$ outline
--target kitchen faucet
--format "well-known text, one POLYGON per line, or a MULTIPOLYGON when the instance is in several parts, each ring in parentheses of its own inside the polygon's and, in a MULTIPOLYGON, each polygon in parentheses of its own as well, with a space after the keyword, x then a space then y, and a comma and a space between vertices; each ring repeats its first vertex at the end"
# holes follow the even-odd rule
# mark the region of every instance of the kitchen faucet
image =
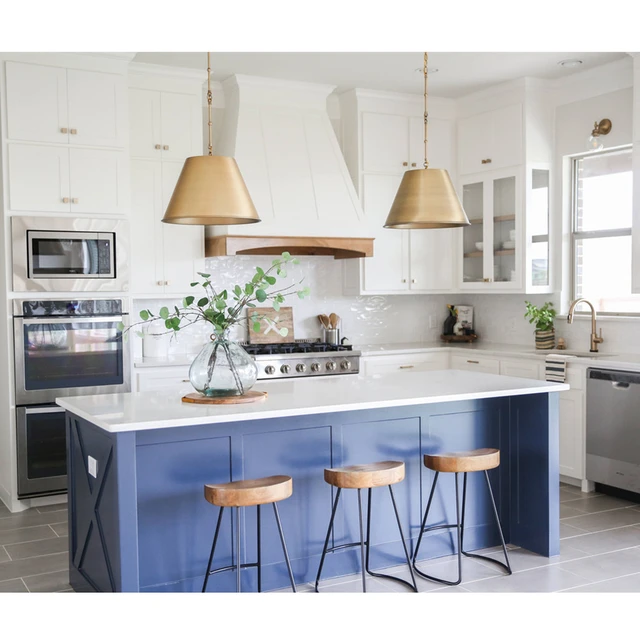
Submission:
POLYGON ((587 300, 583 298, 580 298, 573 301, 570 306, 567 317, 567 321, 570 325, 573 321, 574 310, 577 305, 582 302, 588 304, 591 309, 591 325, 590 352, 598 352, 598 343, 602 343, 604 341, 602 335, 602 329, 600 329, 600 336, 597 335, 596 326, 596 312, 594 306, 587 300))

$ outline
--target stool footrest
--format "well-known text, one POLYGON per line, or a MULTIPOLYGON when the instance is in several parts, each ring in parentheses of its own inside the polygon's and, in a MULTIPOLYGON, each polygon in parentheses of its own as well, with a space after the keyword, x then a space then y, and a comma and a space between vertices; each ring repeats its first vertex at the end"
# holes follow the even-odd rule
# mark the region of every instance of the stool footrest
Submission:
MULTIPOLYGON (((228 566, 208 571, 209 576, 226 571, 233 570, 237 570, 237 565, 230 565, 228 566)), ((241 569, 247 568, 258 567, 259 566, 257 562, 253 563, 249 563, 239 565, 241 569)))
MULTIPOLYGON (((361 542, 353 542, 351 543, 347 543, 328 548, 325 553, 330 553, 348 548, 357 547, 361 546, 361 542)), ((368 541, 363 542, 366 548, 368 545, 368 541)))

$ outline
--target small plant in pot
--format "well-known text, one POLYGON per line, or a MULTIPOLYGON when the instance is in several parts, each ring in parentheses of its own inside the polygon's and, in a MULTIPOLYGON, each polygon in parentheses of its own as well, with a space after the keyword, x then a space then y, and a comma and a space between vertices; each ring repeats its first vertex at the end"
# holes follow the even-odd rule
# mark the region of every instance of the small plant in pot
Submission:
POLYGON ((547 302, 543 305, 539 307, 525 300, 526 309, 525 318, 528 318, 530 324, 535 324, 535 341, 536 349, 551 349, 555 348, 555 337, 554 320, 557 313, 553 306, 553 302, 547 302))
MULTIPOLYGON (((204 291, 198 296, 188 296, 183 299, 181 307, 175 306, 173 311, 164 306, 156 314, 146 308, 140 312, 141 321, 126 328, 121 324, 120 329, 126 332, 137 326, 161 322, 166 330, 157 335, 176 334, 182 329, 199 322, 209 323, 212 332, 210 338, 191 365, 189 376, 192 385, 201 395, 209 397, 243 396, 256 382, 258 370, 254 360, 240 344, 230 339, 229 332, 233 326, 251 322, 255 332, 260 331, 263 316, 254 311, 244 312, 268 301, 277 312, 287 296, 296 295, 302 299, 310 294, 310 287, 301 287, 301 282, 278 288, 270 288, 277 284, 277 279, 286 277, 285 266, 299 262, 285 251, 267 270, 257 267, 251 280, 223 289, 214 284, 210 274, 199 272, 202 282, 192 282, 190 287, 201 287, 204 291)), ((285 327, 278 330, 283 337, 289 332, 285 327)))

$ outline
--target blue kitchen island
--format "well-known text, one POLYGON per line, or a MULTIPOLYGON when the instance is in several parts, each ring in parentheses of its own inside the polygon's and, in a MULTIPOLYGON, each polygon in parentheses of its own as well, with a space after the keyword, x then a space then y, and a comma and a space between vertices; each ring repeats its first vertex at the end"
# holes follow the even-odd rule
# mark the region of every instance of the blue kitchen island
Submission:
MULTIPOLYGON (((200 592, 219 510, 204 500, 203 485, 286 473, 293 478, 293 495, 278 505, 297 584, 314 581, 332 507, 333 491, 323 480, 324 468, 385 460, 403 460, 406 464, 406 479, 394 489, 410 552, 415 546, 433 474, 422 465, 423 453, 493 447, 501 449, 501 466, 489 473, 507 541, 547 557, 559 554, 558 394, 569 385, 463 371, 448 370, 363 377, 358 375, 267 382, 254 388, 268 392, 267 401, 255 405, 183 405, 180 393, 137 393, 61 398, 56 402, 67 411, 70 582, 75 591, 130 592, 200 592)), ((373 491, 371 566, 374 570, 405 562, 387 490, 373 491)), ((464 550, 495 546, 499 540, 482 474, 469 474, 464 550)), ((262 521, 263 590, 276 589, 290 585, 274 520, 266 514, 262 521)), ((359 540, 356 492, 344 490, 336 518, 334 545, 359 540)), ((442 474, 428 523, 455 522, 454 474, 442 474)), ((328 555, 322 578, 359 572, 359 549, 354 548, 328 555)), ((425 536, 420 551, 420 560, 455 553, 455 529, 425 536)), ((234 519, 228 509, 224 515, 214 566, 234 564, 234 519)), ((242 564, 256 561, 256 509, 246 508, 241 523, 243 537, 242 564)), ((211 576, 208 591, 235 591, 234 571, 211 576)), ((242 591, 256 591, 256 569, 242 570, 242 591)))

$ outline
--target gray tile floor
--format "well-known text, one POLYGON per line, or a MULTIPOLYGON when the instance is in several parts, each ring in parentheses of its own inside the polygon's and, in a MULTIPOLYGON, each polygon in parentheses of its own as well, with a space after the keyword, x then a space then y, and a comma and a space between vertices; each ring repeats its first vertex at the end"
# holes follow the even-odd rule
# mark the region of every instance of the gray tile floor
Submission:
MULTIPOLYGON (((578 488, 561 484, 561 555, 554 558, 546 558, 515 547, 509 552, 514 575, 506 576, 494 565, 469 558, 463 560, 463 584, 457 587, 446 587, 418 578, 419 591, 461 592, 640 592, 640 505, 600 494, 582 494, 578 488)), ((0 592, 58 592, 71 591, 68 581, 67 520, 67 505, 51 505, 12 515, 0 502, 0 592)), ((360 576, 352 575, 322 582, 322 592, 361 592, 360 576)), ((430 572, 451 580, 456 570, 456 561, 451 556, 421 563, 430 572)), ((372 592, 398 592, 407 591, 402 585, 389 581, 367 577, 368 590, 372 592)), ((388 570, 402 577, 408 577, 407 567, 400 566, 388 570)), ((482 554, 501 556, 499 549, 485 549, 482 554)), ((312 591, 312 584, 298 586, 299 591, 312 591)))

